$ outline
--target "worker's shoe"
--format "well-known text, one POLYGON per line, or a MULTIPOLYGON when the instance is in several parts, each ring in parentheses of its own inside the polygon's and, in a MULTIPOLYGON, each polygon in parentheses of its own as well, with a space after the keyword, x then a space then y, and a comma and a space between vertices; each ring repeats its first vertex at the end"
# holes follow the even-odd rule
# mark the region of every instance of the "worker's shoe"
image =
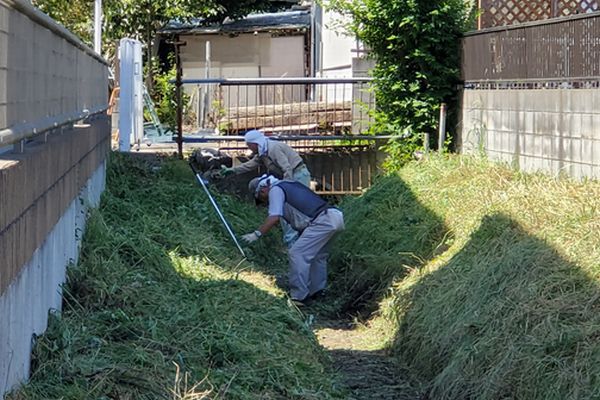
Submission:
POLYGON ((327 293, 325 289, 322 289, 318 291, 309 296, 309 299, 314 300, 318 300, 323 299, 326 295, 327 293))
POLYGON ((307 297, 306 298, 301 300, 297 299, 290 298, 290 302, 297 307, 302 308, 300 307, 305 307, 309 305, 310 299, 311 298, 307 297))

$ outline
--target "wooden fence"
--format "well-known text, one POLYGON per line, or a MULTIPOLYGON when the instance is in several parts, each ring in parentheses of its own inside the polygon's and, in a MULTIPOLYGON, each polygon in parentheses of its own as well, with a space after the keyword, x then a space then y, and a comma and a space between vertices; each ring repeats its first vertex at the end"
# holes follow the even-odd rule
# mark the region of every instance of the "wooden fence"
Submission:
POLYGON ((600 11, 599 0, 479 0, 478 5, 481 12, 478 22, 478 29, 518 24, 531 21, 539 21, 554 18, 588 13, 600 11))
POLYGON ((577 85, 584 81, 598 81, 600 77, 600 12, 540 22, 524 24, 501 28, 494 28, 466 33, 462 43, 462 78, 467 85, 479 82, 502 81, 517 84, 527 81, 531 88, 541 84, 549 84, 558 80, 560 84, 571 83, 577 85))

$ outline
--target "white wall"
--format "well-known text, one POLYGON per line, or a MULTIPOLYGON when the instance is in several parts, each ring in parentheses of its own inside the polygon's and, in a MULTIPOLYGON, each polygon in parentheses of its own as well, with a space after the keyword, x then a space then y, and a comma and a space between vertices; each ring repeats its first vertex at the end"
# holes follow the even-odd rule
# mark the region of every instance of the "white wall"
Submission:
POLYGON ((323 16, 322 39, 321 37, 322 47, 322 61, 321 70, 324 77, 352 77, 352 59, 354 55, 351 50, 356 47, 356 42, 354 37, 345 35, 339 25, 340 21, 347 21, 347 17, 343 17, 339 14, 331 11, 325 10, 323 16))
MULTIPOLYGON (((205 77, 206 42, 210 40, 210 78, 249 78, 272 77, 305 77, 304 46, 304 36, 273 37, 268 33, 257 34, 244 34, 231 38, 227 36, 210 35, 185 36, 181 38, 187 43, 182 49, 181 55, 184 79, 200 79, 205 77)), ((271 104, 282 100, 275 98, 277 92, 272 89, 265 89, 259 94, 255 86, 237 88, 225 89, 222 94, 225 108, 229 105, 252 106, 258 104, 271 104)), ((195 96, 199 90, 197 85, 186 85, 185 89, 188 94, 195 96)), ((214 92, 211 97, 217 96, 214 92)))
POLYGON ((187 36, 181 38, 188 44, 182 48, 181 58, 183 67, 184 79, 205 78, 206 41, 210 41, 211 53, 211 77, 228 78, 285 77, 305 77, 304 54, 304 36, 273 37, 265 33, 256 34, 244 34, 233 38, 219 35, 209 35, 187 36))
MULTIPOLYGON (((344 34, 341 24, 348 21, 348 17, 341 15, 326 8, 322 9, 322 22, 321 27, 316 29, 317 34, 316 41, 316 46, 320 47, 320 52, 321 57, 320 64, 316 66, 315 74, 317 77, 332 78, 349 78, 353 76, 352 64, 352 60, 355 55, 352 51, 356 46, 355 38, 344 34), (320 39, 318 36, 320 32, 320 39)), ((340 85, 327 85, 327 87, 321 88, 318 99, 322 101, 333 99, 352 99, 352 85, 340 85)))

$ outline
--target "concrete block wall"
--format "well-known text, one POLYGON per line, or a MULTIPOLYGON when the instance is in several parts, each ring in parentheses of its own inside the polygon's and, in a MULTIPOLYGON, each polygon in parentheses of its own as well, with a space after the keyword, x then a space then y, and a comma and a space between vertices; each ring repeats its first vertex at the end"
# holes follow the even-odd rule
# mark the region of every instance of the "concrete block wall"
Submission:
POLYGON ((24 265, 43 241, 98 166, 103 163, 109 148, 110 123, 107 117, 103 116, 88 126, 74 128, 62 134, 51 136, 47 142, 39 141, 28 144, 24 153, 7 153, 0 156, 0 253, 2 261, 0 265, 0 295, 17 276, 24 265))
POLYGON ((98 114, 82 123, 73 125, 68 121, 86 110, 102 110, 108 103, 108 64, 74 36, 24 0, 1 0, 0 5, 0 146, 0 274, 0 396, 29 377, 32 336, 40 334, 46 329, 48 311, 53 309, 60 310, 61 300, 60 286, 64 281, 67 266, 78 259, 79 246, 89 207, 97 205, 104 187, 106 159, 110 146, 110 120, 105 113, 98 114), (33 137, 34 128, 53 127, 55 123, 63 128, 33 137), (9 145, 22 137, 31 137, 27 142, 22 141, 17 154, 9 145))
POLYGON ((462 103, 462 119, 459 135, 459 144, 462 152, 486 154, 490 159, 506 162, 527 172, 542 171, 554 174, 564 173, 575 178, 600 178, 600 89, 493 89, 488 90, 464 90, 461 97, 462 103))
POLYGON ((0 2, 0 130, 24 123, 32 123, 50 117, 56 117, 102 105, 107 103, 108 80, 107 65, 98 57, 94 57, 92 51, 86 51, 83 44, 75 45, 76 39, 68 35, 62 35, 59 27, 50 23, 42 24, 44 14, 21 1, 0 2))

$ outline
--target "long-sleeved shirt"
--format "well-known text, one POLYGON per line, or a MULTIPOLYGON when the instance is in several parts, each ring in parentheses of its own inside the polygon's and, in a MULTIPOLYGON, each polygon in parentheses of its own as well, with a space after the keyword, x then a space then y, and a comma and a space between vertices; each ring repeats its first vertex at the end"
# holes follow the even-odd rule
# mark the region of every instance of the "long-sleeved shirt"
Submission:
POLYGON ((234 172, 238 174, 247 172, 257 168, 261 165, 264 165, 269 173, 284 179, 293 180, 293 170, 303 163, 302 159, 294 149, 282 142, 269 140, 266 154, 262 156, 257 154, 250 160, 238 166, 234 167, 234 172))

